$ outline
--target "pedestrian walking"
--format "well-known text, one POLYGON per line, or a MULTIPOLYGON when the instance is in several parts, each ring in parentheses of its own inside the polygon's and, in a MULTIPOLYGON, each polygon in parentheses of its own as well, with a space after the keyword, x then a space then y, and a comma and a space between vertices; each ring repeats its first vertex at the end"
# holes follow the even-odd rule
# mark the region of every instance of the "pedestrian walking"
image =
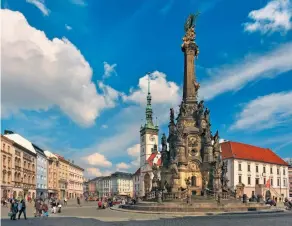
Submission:
POLYGON ((56 214, 54 213, 56 213, 56 209, 57 205, 55 200, 53 200, 52 203, 52 213, 56 214))
POLYGON ((80 200, 79 196, 78 198, 77 196, 77 203, 79 207, 81 207, 80 200))
POLYGON ((23 213, 25 220, 27 219, 26 214, 26 204, 24 199, 22 199, 19 206, 18 207, 19 213, 18 218, 19 220, 22 213, 23 213))
POLYGON ((16 220, 16 215, 18 211, 18 204, 16 200, 12 200, 11 206, 10 209, 10 219, 12 220, 16 220))
POLYGON ((65 196, 64 201, 64 206, 67 206, 67 198, 65 196))

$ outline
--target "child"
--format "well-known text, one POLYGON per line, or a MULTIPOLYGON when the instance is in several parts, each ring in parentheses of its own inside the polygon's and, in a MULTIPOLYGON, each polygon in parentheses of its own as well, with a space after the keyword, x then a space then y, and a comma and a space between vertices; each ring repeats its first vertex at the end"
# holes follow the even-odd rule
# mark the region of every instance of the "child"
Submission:
POLYGON ((43 203, 42 207, 43 215, 44 217, 48 217, 49 216, 48 211, 48 207, 46 203, 43 203))

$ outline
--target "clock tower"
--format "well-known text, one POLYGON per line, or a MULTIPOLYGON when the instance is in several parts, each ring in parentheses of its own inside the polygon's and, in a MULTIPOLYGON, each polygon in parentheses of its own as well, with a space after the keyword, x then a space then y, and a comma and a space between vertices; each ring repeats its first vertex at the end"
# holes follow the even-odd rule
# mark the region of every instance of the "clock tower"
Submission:
POLYGON ((158 125, 154 125, 153 120, 153 113, 151 104, 150 81, 150 73, 148 73, 148 93, 147 97, 146 116, 146 121, 144 125, 141 125, 140 134, 140 167, 141 171, 140 178, 140 186, 139 197, 144 196, 146 192, 151 190, 151 181, 153 177, 152 169, 147 160, 153 152, 157 152, 158 146, 158 134, 159 130, 158 125))

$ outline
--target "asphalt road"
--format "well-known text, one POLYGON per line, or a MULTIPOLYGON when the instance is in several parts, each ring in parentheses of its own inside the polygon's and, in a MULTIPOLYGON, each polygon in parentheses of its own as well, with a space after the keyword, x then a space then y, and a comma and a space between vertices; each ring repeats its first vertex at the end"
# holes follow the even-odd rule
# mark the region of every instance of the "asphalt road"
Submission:
MULTIPOLYGON (((193 217, 183 217, 168 219, 146 220, 142 220, 112 221, 105 222, 100 220, 86 218, 62 217, 53 217, 45 219, 40 219, 32 218, 28 220, 22 220, 12 221, 5 219, 6 220, 1 220, 2 226, 27 226, 25 225, 34 226, 73 226, 71 225, 82 226, 117 225, 121 226, 124 225, 140 226, 141 225, 162 226, 166 225, 185 226, 192 226, 196 225, 203 226, 208 226, 212 225, 219 226, 273 226, 292 226, 292 213, 278 213, 276 214, 248 214, 217 216, 193 217)), ((116 212, 112 212, 113 216, 116 212)))

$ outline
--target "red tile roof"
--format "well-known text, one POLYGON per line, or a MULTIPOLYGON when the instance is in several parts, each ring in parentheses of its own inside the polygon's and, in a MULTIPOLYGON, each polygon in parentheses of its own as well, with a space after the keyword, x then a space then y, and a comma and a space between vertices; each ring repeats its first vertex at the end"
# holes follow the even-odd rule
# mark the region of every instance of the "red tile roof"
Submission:
POLYGON ((263 148, 237 142, 227 141, 229 142, 225 142, 221 143, 222 157, 224 159, 233 158, 237 159, 241 159, 253 161, 262 162, 280 165, 288 165, 288 164, 271 150, 266 148, 263 148))
POLYGON ((150 166, 152 166, 154 162, 157 166, 160 166, 161 164, 161 156, 160 152, 156 152, 158 153, 152 153, 149 157, 147 161, 148 162, 150 166))

